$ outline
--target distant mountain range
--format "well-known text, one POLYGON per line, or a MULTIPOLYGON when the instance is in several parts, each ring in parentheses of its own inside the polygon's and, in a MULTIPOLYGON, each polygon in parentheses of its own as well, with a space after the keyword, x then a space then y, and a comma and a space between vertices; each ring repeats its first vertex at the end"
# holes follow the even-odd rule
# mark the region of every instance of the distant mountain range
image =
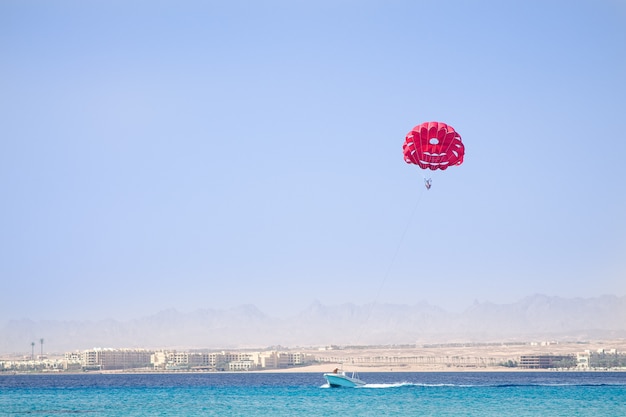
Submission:
POLYGON ((50 321, 12 320, 0 329, 0 353, 31 352, 31 342, 44 338, 46 352, 63 352, 97 347, 128 348, 210 348, 214 349, 261 348, 272 346, 376 345, 455 342, 486 342, 559 340, 566 341, 614 339, 626 338, 626 296, 605 296, 593 298, 564 298, 535 295, 511 304, 476 303, 461 313, 452 313, 426 303, 411 305, 372 304, 362 305, 347 304, 328 306, 316 302, 295 316, 284 318, 269 317, 254 306, 247 305, 225 310, 202 309, 189 313, 167 310, 148 317, 126 321, 105 320, 101 321, 50 321))

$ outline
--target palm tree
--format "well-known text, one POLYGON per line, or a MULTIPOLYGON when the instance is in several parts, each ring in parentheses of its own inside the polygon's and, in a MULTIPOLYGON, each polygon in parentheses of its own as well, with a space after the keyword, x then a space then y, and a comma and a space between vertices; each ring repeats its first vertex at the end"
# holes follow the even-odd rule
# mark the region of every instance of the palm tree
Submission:
POLYGON ((41 358, 43 358, 43 349, 44 339, 42 338, 40 339, 41 349, 41 358))
POLYGON ((31 356, 31 360, 34 360, 34 350, 35 342, 33 342, 31 343, 32 351, 31 356))

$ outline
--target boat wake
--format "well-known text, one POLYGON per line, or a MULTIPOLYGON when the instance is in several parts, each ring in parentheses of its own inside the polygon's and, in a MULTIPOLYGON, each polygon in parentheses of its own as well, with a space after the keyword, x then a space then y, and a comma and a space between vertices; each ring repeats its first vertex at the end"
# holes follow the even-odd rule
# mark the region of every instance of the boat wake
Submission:
MULTIPOLYGON (((393 383, 368 383, 362 386, 354 387, 361 389, 387 389, 410 388, 460 388, 464 389, 469 388, 493 388, 497 389, 506 388, 543 387, 594 387, 617 386, 623 386, 626 384, 604 383, 545 383, 524 383, 480 384, 461 384, 429 383, 399 382, 393 383)), ((327 383, 319 387, 322 388, 330 388, 332 387, 327 383)))
POLYGON ((377 389, 402 388, 499 388, 532 387, 592 387, 615 386, 620 386, 623 384, 605 384, 601 383, 597 384, 574 384, 576 383, 555 384, 547 383, 543 384, 539 383, 523 384, 495 384, 491 385, 475 384, 433 384, 404 382, 399 382, 397 383, 382 383, 378 384, 374 383, 367 384, 358 388, 377 389))
POLYGON ((367 384, 362 388, 376 389, 397 388, 408 386, 413 386, 417 384, 415 384, 407 382, 401 382, 397 383, 393 383, 371 384, 367 384))
MULTIPOLYGON (((398 382, 394 383, 368 383, 362 386, 355 387, 353 388, 366 389, 383 389, 406 388, 416 387, 421 388, 448 387, 471 387, 472 385, 441 384, 430 384, 407 382, 398 382)), ((321 388, 332 388, 328 383, 319 387, 321 388)))
POLYGON ((367 384, 361 388, 380 389, 396 388, 415 387, 453 387, 459 385, 449 384, 427 384, 407 382, 399 382, 395 383, 370 384, 367 384))

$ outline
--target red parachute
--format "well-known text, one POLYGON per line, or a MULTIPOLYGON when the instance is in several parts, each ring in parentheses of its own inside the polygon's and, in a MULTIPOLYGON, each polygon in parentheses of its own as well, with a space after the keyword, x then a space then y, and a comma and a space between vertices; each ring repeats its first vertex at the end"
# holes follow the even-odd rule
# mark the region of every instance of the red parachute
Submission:
MULTIPOLYGON (((460 136, 453 127, 441 122, 426 122, 414 127, 406 136, 406 139, 403 145, 403 152, 405 161, 410 164, 417 164, 421 169, 440 170, 445 170, 450 166, 462 164, 465 149, 460 136)), ((426 188, 430 188, 429 183, 426 188)))

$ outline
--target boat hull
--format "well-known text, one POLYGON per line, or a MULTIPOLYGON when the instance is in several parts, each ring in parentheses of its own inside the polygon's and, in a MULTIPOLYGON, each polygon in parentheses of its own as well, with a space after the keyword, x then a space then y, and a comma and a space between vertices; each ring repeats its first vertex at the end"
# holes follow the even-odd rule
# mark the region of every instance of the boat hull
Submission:
POLYGON ((323 375, 330 387, 337 387, 352 388, 361 386, 365 385, 365 382, 358 379, 359 378, 350 377, 344 374, 340 373, 327 373, 323 375))

